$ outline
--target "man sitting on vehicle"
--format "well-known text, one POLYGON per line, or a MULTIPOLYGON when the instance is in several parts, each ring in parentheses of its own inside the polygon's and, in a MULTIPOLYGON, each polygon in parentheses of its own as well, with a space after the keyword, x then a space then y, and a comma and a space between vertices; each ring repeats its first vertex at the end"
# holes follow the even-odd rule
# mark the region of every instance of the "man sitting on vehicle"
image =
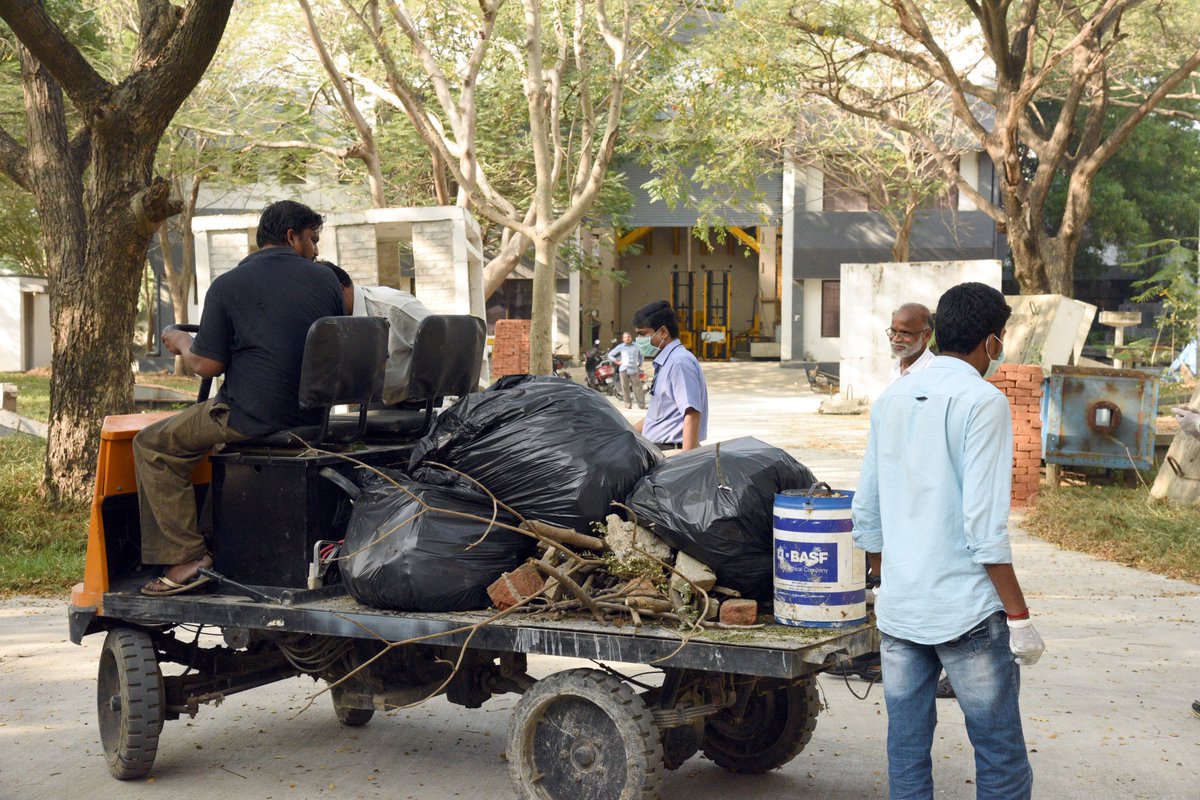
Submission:
POLYGON ((262 213, 256 234, 260 249, 214 280, 206 295, 198 335, 173 330, 162 335, 164 345, 198 375, 211 378, 224 373, 225 379, 217 396, 145 428, 132 441, 139 493, 143 563, 167 565, 163 575, 142 588, 143 594, 160 597, 194 590, 209 580, 197 572, 213 562, 199 530, 191 474, 217 444, 237 442, 286 428, 319 423, 320 411, 302 411, 298 399, 301 364, 308 329, 318 318, 345 314, 343 294, 334 273, 314 263, 323 217, 303 204, 283 200, 268 206, 262 213))

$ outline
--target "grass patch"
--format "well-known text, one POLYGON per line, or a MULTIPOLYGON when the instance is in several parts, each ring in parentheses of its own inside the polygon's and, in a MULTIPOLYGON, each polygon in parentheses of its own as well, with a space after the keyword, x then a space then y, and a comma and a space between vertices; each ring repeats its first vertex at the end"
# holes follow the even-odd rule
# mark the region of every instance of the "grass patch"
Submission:
POLYGON ((31 373, 19 372, 0 373, 0 383, 15 383, 18 390, 16 413, 26 417, 44 422, 48 420, 50 403, 49 374, 43 374, 39 371, 31 373))
POLYGON ((48 506, 41 497, 39 487, 45 452, 45 441, 31 436, 16 434, 0 437, 0 554, 0 597, 17 593, 59 596, 82 578, 88 526, 88 509, 85 504, 48 506))
POLYGON ((1036 505, 1025 515, 1021 528, 1057 545, 1170 577, 1200 582, 1200 508, 1171 506, 1162 502, 1150 503, 1146 488, 1125 488, 1110 486, 1073 486, 1040 493, 1036 505))
MULTIPOLYGON (((23 416, 44 422, 48 421, 50 405, 50 375, 37 371, 32 373, 20 372, 0 372, 0 383, 12 383, 18 386, 17 413, 23 416)), ((166 372, 142 373, 137 376, 137 383, 153 384, 167 387, 193 396, 198 392, 200 379, 193 377, 178 377, 166 372)), ((184 405, 172 405, 165 408, 182 408, 184 405)))

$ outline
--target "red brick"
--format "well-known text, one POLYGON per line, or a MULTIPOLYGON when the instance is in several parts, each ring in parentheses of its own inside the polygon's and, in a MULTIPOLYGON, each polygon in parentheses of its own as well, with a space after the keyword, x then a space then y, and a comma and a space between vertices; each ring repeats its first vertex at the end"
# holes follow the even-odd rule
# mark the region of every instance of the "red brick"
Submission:
POLYGON ((719 622, 723 624, 738 625, 751 625, 756 623, 758 610, 756 601, 749 599, 727 599, 720 605, 719 622))
POLYGON ((489 597, 497 609, 503 610, 511 607, 525 599, 534 595, 542 589, 545 583, 544 579, 532 563, 525 563, 514 571, 505 573, 490 585, 487 590, 489 597))

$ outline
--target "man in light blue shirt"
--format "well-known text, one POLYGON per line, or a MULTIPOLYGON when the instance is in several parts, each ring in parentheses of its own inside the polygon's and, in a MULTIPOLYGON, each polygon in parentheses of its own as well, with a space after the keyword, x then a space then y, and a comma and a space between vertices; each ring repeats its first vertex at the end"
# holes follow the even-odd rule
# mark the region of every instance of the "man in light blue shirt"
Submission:
POLYGON ((1011 415, 1006 397, 987 381, 1003 356, 1003 337, 1010 310, 1000 292, 983 284, 966 282, 945 292, 938 305, 935 324, 940 353, 926 368, 892 384, 873 405, 867 450, 853 506, 856 543, 869 553, 875 573, 883 575, 875 608, 882 639, 882 672, 888 716, 889 785, 891 798, 933 798, 931 749, 936 721, 935 694, 942 667, 954 685, 976 755, 977 799, 1018 800, 1031 797, 1032 773, 1026 752, 1018 703, 1019 664, 1034 664, 1045 648, 1029 620, 1029 612, 1013 568, 1007 527, 1012 461, 1011 415))
POLYGON ((680 342, 677 318, 669 303, 659 300, 642 307, 634 314, 633 325, 638 335, 638 347, 645 356, 654 358, 654 372, 649 410, 645 418, 633 427, 663 450, 679 449, 688 450, 697 448, 707 436, 708 401, 706 383, 698 361, 680 342))
POLYGON ((628 332, 624 332, 622 336, 622 343, 613 348, 608 354, 608 359, 619 362, 619 374, 622 393, 626 409, 631 408, 635 394, 639 408, 645 409, 646 407, 640 374, 643 361, 643 356, 638 347, 634 344, 632 335, 628 332))

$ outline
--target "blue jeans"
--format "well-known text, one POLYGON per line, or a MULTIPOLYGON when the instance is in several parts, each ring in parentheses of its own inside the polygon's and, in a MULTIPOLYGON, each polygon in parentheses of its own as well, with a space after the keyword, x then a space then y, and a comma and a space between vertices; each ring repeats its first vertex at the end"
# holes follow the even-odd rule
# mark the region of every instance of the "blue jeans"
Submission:
POLYGON ((924 645, 882 634, 882 674, 888 717, 888 737, 887 742, 890 800, 927 800, 934 797, 931 750, 936 722, 936 691, 940 670, 944 668, 954 688, 975 753, 977 800, 1029 800, 1032 788, 1032 772, 1025 747, 1018 701, 1020 672, 1009 649, 1009 636, 1004 611, 996 612, 959 637, 938 645, 924 645))

